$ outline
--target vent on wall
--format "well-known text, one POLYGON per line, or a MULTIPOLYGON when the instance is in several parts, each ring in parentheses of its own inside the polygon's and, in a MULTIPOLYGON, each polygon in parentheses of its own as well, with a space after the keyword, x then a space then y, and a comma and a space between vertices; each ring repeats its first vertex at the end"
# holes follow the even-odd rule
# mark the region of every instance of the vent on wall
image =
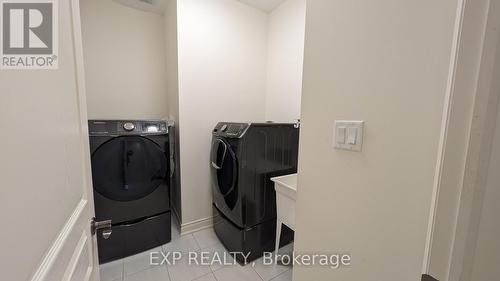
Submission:
POLYGON ((164 14, 165 4, 165 0, 113 0, 113 1, 126 6, 136 9, 144 11, 149 12, 160 14, 164 14))

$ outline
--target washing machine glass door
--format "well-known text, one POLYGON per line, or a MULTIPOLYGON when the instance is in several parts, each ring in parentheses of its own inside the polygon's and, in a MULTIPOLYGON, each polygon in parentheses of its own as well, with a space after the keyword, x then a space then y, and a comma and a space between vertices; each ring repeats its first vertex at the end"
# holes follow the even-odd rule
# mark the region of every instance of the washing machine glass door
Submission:
POLYGON ((96 192, 109 199, 117 201, 128 201, 137 200, 146 196, 153 192, 158 186, 164 182, 168 172, 167 157, 161 147, 152 141, 146 138, 138 136, 126 136, 115 138, 103 144, 93 153, 92 158, 93 185, 96 192))
POLYGON ((236 196, 237 190, 235 190, 237 177, 237 165, 236 156, 229 143, 222 139, 218 138, 213 141, 211 155, 212 177, 214 186, 216 187, 216 191, 223 196, 228 207, 232 209, 236 202, 236 196))

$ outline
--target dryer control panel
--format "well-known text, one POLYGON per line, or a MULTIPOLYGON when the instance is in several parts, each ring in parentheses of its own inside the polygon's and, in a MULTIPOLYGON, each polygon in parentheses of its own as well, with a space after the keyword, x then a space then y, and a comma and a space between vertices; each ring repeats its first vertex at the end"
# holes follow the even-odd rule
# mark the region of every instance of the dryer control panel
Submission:
POLYGON ((247 123, 233 123, 219 122, 213 130, 213 135, 215 136, 231 138, 238 138, 242 137, 251 124, 247 123))
POLYGON ((167 121, 161 120, 89 120, 88 123, 90 136, 102 136, 111 135, 115 136, 124 135, 164 135, 168 133, 168 126, 167 121))

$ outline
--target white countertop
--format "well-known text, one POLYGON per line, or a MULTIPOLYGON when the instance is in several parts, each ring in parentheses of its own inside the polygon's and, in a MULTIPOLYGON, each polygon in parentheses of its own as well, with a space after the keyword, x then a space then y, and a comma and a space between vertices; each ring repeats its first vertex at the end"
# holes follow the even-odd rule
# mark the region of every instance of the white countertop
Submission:
POLYGON ((288 175, 271 178, 272 181, 276 183, 275 188, 276 188, 276 192, 278 192, 294 200, 296 199, 297 183, 297 174, 292 174, 288 175))

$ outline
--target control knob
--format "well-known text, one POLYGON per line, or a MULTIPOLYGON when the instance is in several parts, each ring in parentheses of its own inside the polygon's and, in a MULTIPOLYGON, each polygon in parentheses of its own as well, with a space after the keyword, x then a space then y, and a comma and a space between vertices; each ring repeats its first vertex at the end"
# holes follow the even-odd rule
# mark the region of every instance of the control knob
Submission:
POLYGON ((127 131, 132 131, 136 128, 135 127, 134 123, 130 122, 127 122, 123 124, 123 129, 127 131))

